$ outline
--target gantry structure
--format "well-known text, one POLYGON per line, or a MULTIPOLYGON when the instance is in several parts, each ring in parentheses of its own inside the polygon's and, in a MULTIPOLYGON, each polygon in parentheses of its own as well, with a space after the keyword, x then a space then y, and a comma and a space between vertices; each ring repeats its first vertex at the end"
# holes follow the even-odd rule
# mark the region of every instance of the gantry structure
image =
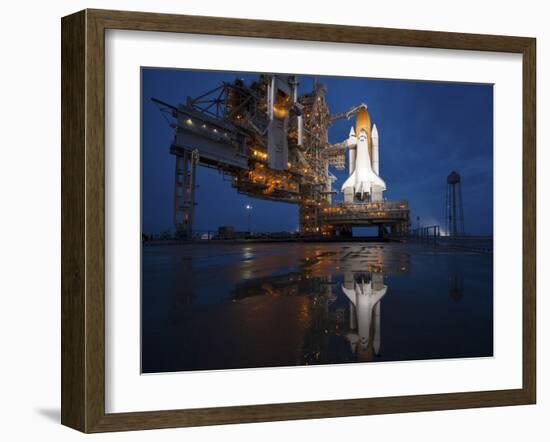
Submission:
POLYGON ((302 94, 298 93, 299 82, 297 76, 261 74, 256 80, 248 84, 240 79, 225 83, 196 97, 188 97, 185 103, 176 106, 153 98, 161 111, 171 116, 171 124, 175 131, 169 152, 175 156, 174 209, 174 224, 180 237, 191 238, 195 208, 196 170, 198 165, 214 168, 229 178, 233 187, 239 192, 253 197, 299 204, 299 230, 302 235, 327 236, 351 234, 351 226, 378 225, 380 234, 403 233, 409 229, 409 211, 407 201, 359 201, 349 200, 343 203, 333 203, 333 196, 339 191, 332 189, 336 178, 330 169, 345 170, 348 141, 334 144, 329 144, 328 131, 334 122, 341 119, 349 119, 367 106, 362 104, 340 113, 331 114, 326 100, 327 88, 315 80, 312 90, 302 94))

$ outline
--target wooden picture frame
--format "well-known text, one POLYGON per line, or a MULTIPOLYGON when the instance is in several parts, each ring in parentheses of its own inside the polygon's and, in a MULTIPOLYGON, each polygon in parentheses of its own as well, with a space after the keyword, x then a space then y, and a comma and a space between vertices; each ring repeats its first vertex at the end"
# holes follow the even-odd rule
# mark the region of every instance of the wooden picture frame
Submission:
POLYGON ((536 80, 536 40, 532 38, 332 25, 98 10, 85 10, 62 18, 62 406, 61 419, 63 424, 84 432, 98 432, 331 417, 528 404, 536 403, 536 386, 535 290, 536 284, 536 80), (291 403, 107 414, 105 410, 105 271, 105 33, 105 29, 117 29, 350 43, 412 47, 521 53, 523 60, 523 359, 523 385, 519 389, 291 403))

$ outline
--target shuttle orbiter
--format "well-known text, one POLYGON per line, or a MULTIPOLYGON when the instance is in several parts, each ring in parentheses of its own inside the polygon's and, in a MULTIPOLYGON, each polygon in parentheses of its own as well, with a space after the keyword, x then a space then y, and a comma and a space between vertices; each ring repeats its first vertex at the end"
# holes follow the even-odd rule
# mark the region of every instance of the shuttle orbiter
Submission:
POLYGON ((344 193, 345 202, 352 202, 356 197, 361 200, 382 201, 382 192, 386 190, 386 185, 379 175, 378 131, 375 124, 371 130, 370 117, 367 111, 366 105, 362 105, 357 114, 355 131, 351 128, 347 142, 349 150, 349 176, 342 186, 342 190, 344 193))

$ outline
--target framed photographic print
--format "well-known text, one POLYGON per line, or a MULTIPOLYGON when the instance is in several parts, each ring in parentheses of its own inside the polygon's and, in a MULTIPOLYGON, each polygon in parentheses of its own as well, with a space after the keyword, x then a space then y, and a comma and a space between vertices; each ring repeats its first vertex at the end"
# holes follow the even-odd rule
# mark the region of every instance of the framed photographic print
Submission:
POLYGON ((96 10, 85 10, 62 19, 62 423, 85 432, 96 432, 529 404, 536 399, 535 302, 535 39, 529 38, 96 10))

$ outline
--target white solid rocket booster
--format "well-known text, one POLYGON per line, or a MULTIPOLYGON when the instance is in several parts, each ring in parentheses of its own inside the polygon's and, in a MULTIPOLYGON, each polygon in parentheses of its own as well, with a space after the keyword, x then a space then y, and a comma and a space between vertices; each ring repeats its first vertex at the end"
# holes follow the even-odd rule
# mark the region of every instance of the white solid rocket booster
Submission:
POLYGON ((371 135, 373 147, 372 150, 372 167, 374 172, 378 175, 380 175, 379 170, 379 138, 378 131, 375 123, 372 128, 372 133, 371 135))
POLYGON ((354 128, 353 129, 353 125, 350 130, 349 135, 347 142, 347 144, 349 151, 349 175, 351 175, 355 169, 356 151, 357 140, 354 128))

